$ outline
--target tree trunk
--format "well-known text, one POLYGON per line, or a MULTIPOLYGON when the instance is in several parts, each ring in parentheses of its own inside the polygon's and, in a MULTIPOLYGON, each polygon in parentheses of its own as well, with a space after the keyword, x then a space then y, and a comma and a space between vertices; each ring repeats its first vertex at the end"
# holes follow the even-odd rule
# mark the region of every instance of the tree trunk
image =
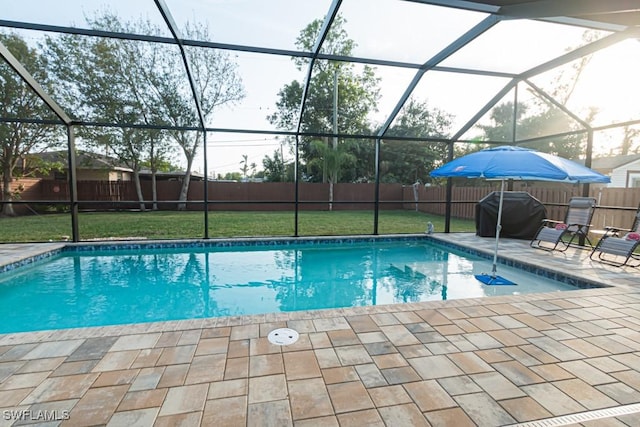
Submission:
POLYGON ((329 211, 332 211, 333 199, 333 195, 334 185, 332 180, 330 180, 329 183, 329 211))
POLYGON ((152 190, 152 199, 153 203, 152 208, 153 212, 158 210, 157 197, 157 188, 156 171, 152 170, 151 178, 152 190))
POLYGON ((136 168, 134 171, 134 181, 137 195, 140 202, 140 210, 144 212, 146 209, 146 207, 144 203, 144 198, 142 192, 139 174, 139 172, 136 168))
MULTIPOLYGON (((185 172, 179 197, 179 202, 186 202, 187 200, 190 181, 192 163, 192 159, 189 159, 187 165, 187 169, 185 172)), ((186 209, 186 203, 178 203, 178 210, 182 211, 186 209)))
MULTIPOLYGON (((2 197, 2 201, 12 201, 11 181, 12 183, 12 172, 10 168, 5 165, 3 169, 2 197)), ((15 216, 15 212, 11 203, 4 203, 2 206, 2 216, 15 216)))

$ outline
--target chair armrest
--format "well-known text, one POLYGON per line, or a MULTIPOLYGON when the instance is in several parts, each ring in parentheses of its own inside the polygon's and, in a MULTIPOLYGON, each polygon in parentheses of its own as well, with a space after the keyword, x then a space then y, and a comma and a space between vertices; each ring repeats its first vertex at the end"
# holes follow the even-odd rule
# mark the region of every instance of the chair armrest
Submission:
POLYGON ((548 219, 543 219, 542 221, 542 225, 545 226, 552 226, 552 224, 555 225, 564 223, 562 222, 564 221, 548 219))
POLYGON ((605 236, 611 235, 609 236, 619 236, 621 232, 627 233, 632 231, 631 229, 623 228, 612 226, 605 226, 604 228, 606 232, 605 236))

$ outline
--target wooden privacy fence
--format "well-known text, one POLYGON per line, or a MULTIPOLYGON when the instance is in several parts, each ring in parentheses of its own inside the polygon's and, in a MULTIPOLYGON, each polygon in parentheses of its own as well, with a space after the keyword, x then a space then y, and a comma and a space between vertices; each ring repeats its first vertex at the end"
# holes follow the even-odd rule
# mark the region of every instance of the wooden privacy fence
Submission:
MULTIPOLYGON (((295 184, 289 183, 208 182, 209 210, 237 210, 290 211, 294 209, 295 197, 295 184)), ((399 209, 412 210, 439 215, 445 215, 446 187, 405 186, 400 184, 380 184, 380 209, 399 209)), ((630 227, 640 200, 640 188, 607 188, 593 185, 589 195, 596 198, 598 206, 593 219, 593 227, 602 228, 608 226, 630 227)), ((78 199, 81 203, 81 209, 139 209, 134 183, 130 181, 78 181, 78 199)), ((567 203, 571 197, 581 195, 582 186, 559 184, 532 186, 516 183, 516 191, 526 191, 546 205, 548 218, 561 220, 565 217, 567 203)), ((375 183, 339 183, 334 185, 334 210, 372 210, 375 205, 375 183)), ((67 181, 25 179, 14 182, 14 188, 22 187, 21 201, 41 201, 67 203, 69 198, 67 181)), ((476 203, 490 193, 499 189, 498 185, 491 187, 452 187, 452 217, 474 220, 476 203)), ((329 210, 329 185, 320 183, 300 183, 298 188, 299 206, 300 210, 329 210)), ((176 210, 181 186, 180 181, 158 181, 157 186, 157 198, 160 210, 176 210)), ((187 200, 201 202, 204 198, 204 182, 191 182, 187 200)), ((151 208, 152 195, 150 182, 141 182, 147 208, 151 208)), ((190 210, 203 210, 203 203, 194 203, 187 206, 190 210)))
MULTIPOLYGON (((640 188, 612 188, 591 186, 589 196, 596 199, 597 207, 592 220, 593 227, 599 229, 609 226, 628 228, 632 225, 636 211, 640 203, 640 188)), ((545 205, 547 212, 547 217, 551 219, 563 220, 566 214, 566 206, 571 196, 582 196, 582 186, 565 186, 560 188, 552 186, 519 188, 516 191, 526 191, 545 205)), ((404 188, 404 199, 411 201, 404 204, 404 209, 416 209, 422 212, 445 216, 446 187, 421 187, 417 188, 418 204, 415 203, 416 190, 410 186, 404 188)), ((498 191, 500 188, 476 187, 453 187, 451 213, 453 217, 464 219, 475 219, 475 209, 477 202, 493 191, 498 191)))

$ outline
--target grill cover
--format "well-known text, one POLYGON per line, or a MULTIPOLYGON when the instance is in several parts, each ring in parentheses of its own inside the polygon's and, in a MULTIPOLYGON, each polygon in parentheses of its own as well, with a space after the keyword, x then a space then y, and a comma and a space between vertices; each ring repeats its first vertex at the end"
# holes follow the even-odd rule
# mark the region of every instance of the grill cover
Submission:
MULTIPOLYGON (((535 235, 542 222, 546 217, 546 209, 542 203, 527 192, 505 191, 503 203, 501 237, 521 239, 532 239, 535 235)), ((499 205, 500 191, 494 191, 479 201, 476 205, 476 235, 483 237, 495 237, 497 217, 499 205)))

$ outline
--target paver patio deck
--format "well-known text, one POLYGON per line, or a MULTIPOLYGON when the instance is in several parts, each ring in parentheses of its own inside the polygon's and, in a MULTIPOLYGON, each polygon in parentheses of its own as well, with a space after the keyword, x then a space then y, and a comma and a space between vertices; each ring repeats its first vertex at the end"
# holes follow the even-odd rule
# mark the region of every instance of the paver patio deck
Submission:
MULTIPOLYGON (((72 426, 97 425, 120 426, 244 426, 331 426, 510 425, 573 415, 573 425, 640 426, 640 269, 608 267, 588 260, 588 250, 571 250, 565 253, 549 253, 529 248, 527 241, 505 240, 501 242, 501 255, 563 270, 612 287, 563 292, 274 314, 0 335, 0 426, 29 424, 72 426), (267 333, 280 326, 298 330, 301 339, 289 347, 269 344, 267 333)), ((494 240, 469 234, 436 235, 441 239, 490 251, 494 240)), ((26 250, 38 251, 37 245, 2 245, 0 262, 26 250)))

